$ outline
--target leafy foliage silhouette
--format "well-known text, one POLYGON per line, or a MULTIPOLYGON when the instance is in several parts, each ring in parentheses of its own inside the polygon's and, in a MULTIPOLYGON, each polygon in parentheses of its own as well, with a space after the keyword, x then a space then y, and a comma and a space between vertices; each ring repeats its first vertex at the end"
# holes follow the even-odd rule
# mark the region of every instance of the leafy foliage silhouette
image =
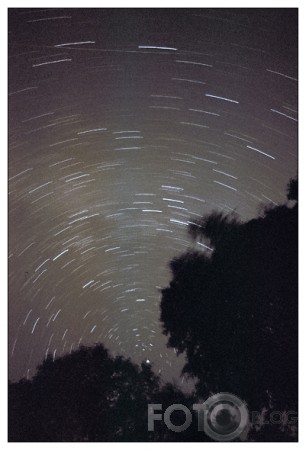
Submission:
MULTIPOLYGON (((231 392, 246 401, 250 411, 262 411, 267 417, 273 410, 297 412, 298 316, 298 207, 297 203, 298 187, 297 180, 291 180, 288 186, 287 197, 291 204, 265 209, 264 216, 242 224, 235 215, 225 216, 216 212, 190 224, 189 233, 194 240, 208 241, 213 250, 212 255, 198 252, 187 252, 171 261, 172 279, 170 286, 162 290, 161 317, 164 332, 168 337, 168 345, 187 355, 183 372, 196 379, 196 391, 188 396, 173 384, 163 385, 160 379, 153 371, 151 365, 144 363, 139 367, 121 356, 113 357, 101 343, 91 347, 83 347, 55 360, 50 354, 39 367, 32 380, 23 379, 16 383, 9 383, 8 440, 12 442, 89 442, 211 441, 206 435, 197 431, 197 417, 191 406, 204 400, 214 392, 231 392), (156 421, 154 431, 148 431, 148 403, 162 404, 162 411, 172 404, 184 404, 193 414, 192 426, 180 433, 169 430, 163 421, 156 421)), ((265 426, 251 427, 247 440, 256 441, 296 441, 297 431, 292 425, 270 423, 265 426)), ((183 412, 175 411, 171 414, 171 423, 179 425, 185 422, 183 412)))
MULTIPOLYGON (((262 410, 297 411, 298 336, 298 207, 296 201, 293 206, 283 205, 266 209, 263 216, 242 224, 234 215, 226 216, 215 212, 190 225, 189 232, 192 238, 208 242, 213 249, 212 255, 193 251, 185 253, 171 261, 172 280, 169 287, 162 290, 161 313, 164 334, 168 336, 168 346, 178 349, 178 354, 185 352, 187 361, 183 369, 186 374, 197 379, 197 394, 205 398, 212 393, 231 392, 247 402, 250 410, 262 410)), ((280 427, 265 427, 265 439, 286 440, 293 429, 281 434, 280 427)), ((288 187, 287 200, 297 200, 297 180, 291 180, 288 187)))
MULTIPOLYGON (((156 421, 154 431, 148 431, 148 403, 162 404, 163 413, 168 406, 179 402, 192 409, 193 397, 183 393, 173 384, 162 385, 158 376, 154 374, 150 365, 145 363, 138 366, 120 356, 113 358, 101 343, 93 347, 82 347, 78 350, 54 360, 50 354, 39 367, 32 380, 23 379, 16 383, 9 383, 9 442, 67 442, 88 441, 92 442, 115 441, 131 442, 154 441, 176 441, 207 440, 206 436, 197 433, 195 416, 192 425, 185 433, 176 433, 168 429, 163 421, 156 421)), ((185 423, 185 417, 179 412, 174 412, 170 418, 175 425, 185 423)))

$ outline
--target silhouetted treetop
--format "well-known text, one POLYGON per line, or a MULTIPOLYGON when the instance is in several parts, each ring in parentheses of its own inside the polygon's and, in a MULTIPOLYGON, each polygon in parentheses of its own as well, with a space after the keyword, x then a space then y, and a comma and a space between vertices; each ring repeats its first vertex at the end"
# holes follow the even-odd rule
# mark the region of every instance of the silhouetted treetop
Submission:
MULTIPOLYGON (((198 379, 197 390, 199 395, 207 396, 212 392, 230 392, 239 396, 256 409, 272 404, 276 408, 297 410, 297 307, 298 285, 298 208, 297 203, 292 207, 283 205, 266 209, 263 216, 244 223, 239 221, 236 216, 214 213, 190 224, 189 233, 193 239, 207 240, 213 248, 213 252, 188 252, 173 259, 170 264, 172 277, 169 287, 162 290, 161 317, 164 334, 168 336, 168 345, 177 349, 179 354, 185 352, 187 361, 183 371, 198 379)), ((297 180, 290 180, 288 199, 297 199, 297 180)))
POLYGON ((296 177, 295 179, 291 179, 287 187, 287 196, 288 200, 294 200, 298 201, 298 181, 296 177))
POLYGON ((140 367, 134 364, 129 360, 122 357, 112 357, 101 343, 92 347, 83 346, 71 353, 59 358, 53 359, 50 354, 39 367, 32 381, 14 383, 10 385, 10 420, 11 440, 32 441, 97 441, 136 440, 148 439, 146 412, 148 400, 160 390, 160 380, 153 372, 150 365, 144 364, 140 367))
POLYGON ((193 220, 189 225, 188 232, 193 239, 195 240, 199 238, 209 240, 211 245, 215 247, 225 234, 229 233, 233 233, 239 228, 240 222, 238 216, 234 213, 227 215, 223 213, 219 212, 213 212, 209 215, 206 215, 201 218, 197 220, 193 220))
MULTIPOLYGON (((185 394, 174 385, 168 383, 163 386, 158 376, 153 372, 150 364, 143 363, 139 366, 121 356, 113 357, 101 343, 91 347, 83 346, 71 353, 55 359, 50 354, 39 367, 32 380, 21 380, 17 383, 9 383, 9 441, 32 442, 101 442, 184 441, 209 439, 204 434, 198 435, 195 418, 192 426, 184 433, 176 433, 168 429, 164 421, 157 421, 154 431, 148 431, 148 403, 162 404, 163 410, 173 404, 182 403, 192 411, 192 397, 185 394)), ((173 423, 185 423, 181 412, 173 413, 173 423)))

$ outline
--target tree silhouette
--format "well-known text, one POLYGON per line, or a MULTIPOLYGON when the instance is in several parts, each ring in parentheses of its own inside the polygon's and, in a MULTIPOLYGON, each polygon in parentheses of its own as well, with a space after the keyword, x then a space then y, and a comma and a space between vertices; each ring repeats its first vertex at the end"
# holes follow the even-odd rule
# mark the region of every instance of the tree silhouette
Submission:
MULTIPOLYGON (((173 404, 182 404, 192 410, 194 396, 184 394, 178 387, 169 383, 162 385, 161 380, 154 373, 150 364, 143 363, 139 367, 121 356, 113 358, 101 343, 91 347, 81 346, 78 350, 54 360, 50 354, 38 368, 37 372, 31 381, 22 379, 17 383, 9 383, 9 430, 8 441, 13 442, 104 442, 185 441, 204 441, 208 439, 203 432, 199 435, 197 428, 197 419, 194 413, 192 424, 186 431, 179 433, 170 430, 162 419, 155 422, 154 431, 148 431, 148 404, 162 404, 162 413, 173 404)), ((185 422, 185 418, 180 411, 174 411, 171 417, 172 423, 179 425, 185 422)))
MULTIPOLYGON (((216 212, 190 225, 189 232, 193 239, 208 241, 213 250, 211 255, 198 252, 187 252, 171 261, 172 279, 170 286, 162 290, 161 313, 164 334, 168 335, 168 345, 177 349, 179 353, 186 352, 187 362, 183 371, 196 378, 198 395, 206 397, 215 392, 229 392, 237 395, 248 403, 249 409, 259 411, 264 407, 268 410, 297 411, 297 348, 298 244, 298 207, 296 202, 293 207, 282 205, 265 210, 264 216, 242 223, 233 215, 227 217, 216 212)), ((297 200, 297 180, 291 180, 288 187, 288 200, 297 200)), ((280 426, 265 430, 266 438, 279 440, 280 426)))
POLYGON ((298 201, 298 182, 297 178, 295 179, 291 179, 288 185, 287 192, 287 196, 288 200, 294 200, 298 201))
POLYGON ((147 407, 149 400, 159 389, 159 380, 149 365, 143 364, 140 368, 128 360, 121 357, 112 358, 101 343, 93 347, 82 347, 78 350, 55 360, 49 355, 40 367, 31 382, 22 380, 18 383, 9 383, 9 441, 129 441, 148 440, 149 436, 147 430, 147 407))
MULTIPOLYGON (((297 180, 291 180, 287 188, 289 204, 267 209, 261 217, 242 224, 236 217, 214 213, 190 224, 189 233, 193 239, 207 241, 213 249, 211 255, 199 252, 188 252, 172 260, 170 264, 173 277, 169 287, 162 290, 161 317, 164 332, 168 337, 168 345, 177 349, 178 353, 186 353, 187 361, 183 371, 197 380, 195 393, 187 395, 173 384, 162 385, 160 378, 154 373, 150 364, 136 365, 121 356, 112 357, 102 343, 91 347, 84 347, 56 359, 49 355, 39 367, 32 380, 21 380, 17 383, 9 383, 8 438, 11 442, 88 442, 211 441, 206 435, 197 431, 197 418, 194 412, 191 426, 183 432, 170 431, 163 420, 156 421, 154 431, 148 431, 148 403, 162 404, 162 412, 174 404, 182 404, 192 411, 192 405, 216 392, 231 392, 246 401, 250 411, 258 411, 267 418, 272 411, 297 412, 297 353, 298 237, 297 233, 298 207, 296 202, 298 190, 297 180)), ((253 426, 249 433, 249 441, 296 441, 297 428, 289 423, 274 424, 270 422, 265 426, 253 426)), ((184 413, 174 410, 170 420, 177 425, 184 423, 184 413)))

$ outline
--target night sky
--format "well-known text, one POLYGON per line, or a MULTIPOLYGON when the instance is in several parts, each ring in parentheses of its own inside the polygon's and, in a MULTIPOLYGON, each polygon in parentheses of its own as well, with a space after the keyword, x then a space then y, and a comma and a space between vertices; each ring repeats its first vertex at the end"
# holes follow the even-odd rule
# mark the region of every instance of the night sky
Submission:
POLYGON ((209 243, 192 243, 187 232, 189 222, 213 211, 234 212, 243 220, 258 216, 262 204, 278 204, 286 201, 286 184, 297 172, 297 9, 44 9, 10 9, 8 14, 9 198, 9 376, 12 381, 33 376, 38 365, 48 353, 57 357, 85 345, 101 342, 114 353, 129 357, 135 362, 148 361, 165 380, 179 379, 184 360, 166 346, 167 338, 162 335, 159 319, 160 289, 169 285, 171 275, 168 262, 189 248, 210 253, 209 243))

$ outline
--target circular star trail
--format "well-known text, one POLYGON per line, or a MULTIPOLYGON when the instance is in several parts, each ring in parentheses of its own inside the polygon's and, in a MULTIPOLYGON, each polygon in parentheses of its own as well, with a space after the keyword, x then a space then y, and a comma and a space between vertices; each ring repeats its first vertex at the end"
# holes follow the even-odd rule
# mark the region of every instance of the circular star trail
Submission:
POLYGON ((297 170, 297 10, 253 9, 50 9, 9 9, 9 375, 11 380, 33 376, 37 365, 50 353, 56 358, 80 346, 101 342, 114 353, 129 357, 136 362, 147 361, 165 380, 178 379, 184 360, 166 347, 167 339, 162 333, 159 318, 160 288, 168 286, 171 276, 168 263, 175 256, 191 249, 211 253, 209 245, 191 242, 187 232, 188 223, 212 211, 235 212, 243 221, 259 215, 261 204, 278 204, 285 201, 287 183, 297 170))

